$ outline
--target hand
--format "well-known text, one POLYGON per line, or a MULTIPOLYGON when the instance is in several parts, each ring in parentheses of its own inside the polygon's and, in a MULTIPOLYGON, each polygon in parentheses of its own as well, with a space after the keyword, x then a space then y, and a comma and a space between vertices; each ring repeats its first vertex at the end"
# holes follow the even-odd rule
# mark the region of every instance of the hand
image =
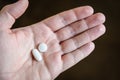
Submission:
POLYGON ((101 13, 99 13, 93 14, 93 10, 90 6, 85 6, 66 11, 61 13, 42 21, 32 25, 21 28, 14 29, 10 29, 14 23, 16 19, 22 15, 26 9, 28 5, 28 1, 26 0, 19 0, 19 1, 13 4, 5 6, 1 11, 0 14, 0 80, 49 80, 54 79, 61 73, 67 69, 71 67, 80 61, 87 56, 92 52, 94 48, 94 44, 92 41, 96 39, 102 35, 105 31, 105 27, 103 24, 105 20, 105 16, 101 13), (32 49, 37 48, 39 43, 42 43, 40 42, 45 42, 48 46, 48 51, 41 56, 43 56, 43 60, 39 62, 36 61, 33 57, 31 51, 32 49))

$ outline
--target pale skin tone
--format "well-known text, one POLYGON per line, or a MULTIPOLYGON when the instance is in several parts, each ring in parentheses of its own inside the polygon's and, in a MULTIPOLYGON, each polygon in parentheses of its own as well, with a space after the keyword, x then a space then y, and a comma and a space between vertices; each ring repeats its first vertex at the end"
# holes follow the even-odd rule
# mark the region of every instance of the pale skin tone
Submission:
POLYGON ((0 80, 53 80, 61 73, 74 65, 83 59, 91 53, 94 49, 94 44, 92 41, 96 39, 105 33, 105 27, 103 24, 105 21, 105 16, 101 13, 97 13, 93 14, 93 10, 91 6, 86 6, 80 7, 63 12, 49 18, 42 21, 29 26, 24 27, 15 29, 10 29, 15 22, 15 20, 21 16, 24 13, 28 6, 28 1, 26 0, 19 0, 18 2, 10 5, 8 5, 3 8, 0 13, 0 80), (42 43, 40 42, 45 42, 48 46, 48 51, 45 53, 40 55, 44 56, 43 57, 43 61, 37 62, 34 58, 31 53, 32 49, 37 48, 39 43, 42 43))

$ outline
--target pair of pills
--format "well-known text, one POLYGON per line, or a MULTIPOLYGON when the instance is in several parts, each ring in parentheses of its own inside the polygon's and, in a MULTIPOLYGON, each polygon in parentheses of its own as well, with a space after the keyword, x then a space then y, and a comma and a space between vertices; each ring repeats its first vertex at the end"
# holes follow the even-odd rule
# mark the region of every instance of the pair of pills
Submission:
POLYGON ((43 43, 40 43, 38 47, 38 51, 37 49, 33 49, 32 52, 32 53, 34 57, 37 61, 41 61, 43 59, 41 54, 46 52, 48 48, 47 44, 43 43))

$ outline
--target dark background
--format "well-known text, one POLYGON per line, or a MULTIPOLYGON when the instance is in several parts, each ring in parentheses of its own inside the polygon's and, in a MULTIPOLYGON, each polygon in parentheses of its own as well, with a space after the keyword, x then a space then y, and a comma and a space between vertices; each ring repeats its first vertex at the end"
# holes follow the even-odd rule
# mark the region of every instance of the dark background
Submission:
MULTIPOLYGON (((91 5, 95 10, 95 12, 103 12, 106 16, 106 23, 105 23, 107 30, 106 34, 97 40, 95 41, 96 45, 96 48, 94 52, 89 56, 70 69, 60 75, 56 80, 120 80, 119 75, 120 77, 120 71, 119 67, 120 63, 119 59, 120 55, 120 25, 119 27, 120 21, 120 0, 29 0, 30 2, 29 8, 28 8, 26 12, 22 17, 17 20, 13 28, 21 26, 24 26, 32 24, 42 20, 46 18, 62 11, 77 7, 85 5, 91 5)), ((17 1, 15 0, 0 0, 0 9, 5 5, 11 2, 12 1, 17 1)))

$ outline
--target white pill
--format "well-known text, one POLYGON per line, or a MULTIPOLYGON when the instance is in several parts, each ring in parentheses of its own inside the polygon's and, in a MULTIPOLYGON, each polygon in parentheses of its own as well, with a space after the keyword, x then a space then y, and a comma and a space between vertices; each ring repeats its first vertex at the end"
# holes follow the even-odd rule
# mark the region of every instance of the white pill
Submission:
POLYGON ((41 61, 43 59, 40 52, 36 49, 34 49, 33 48, 32 53, 34 57, 37 61, 41 61))
POLYGON ((39 51, 42 52, 46 52, 48 48, 47 44, 43 43, 40 43, 38 47, 39 51))

